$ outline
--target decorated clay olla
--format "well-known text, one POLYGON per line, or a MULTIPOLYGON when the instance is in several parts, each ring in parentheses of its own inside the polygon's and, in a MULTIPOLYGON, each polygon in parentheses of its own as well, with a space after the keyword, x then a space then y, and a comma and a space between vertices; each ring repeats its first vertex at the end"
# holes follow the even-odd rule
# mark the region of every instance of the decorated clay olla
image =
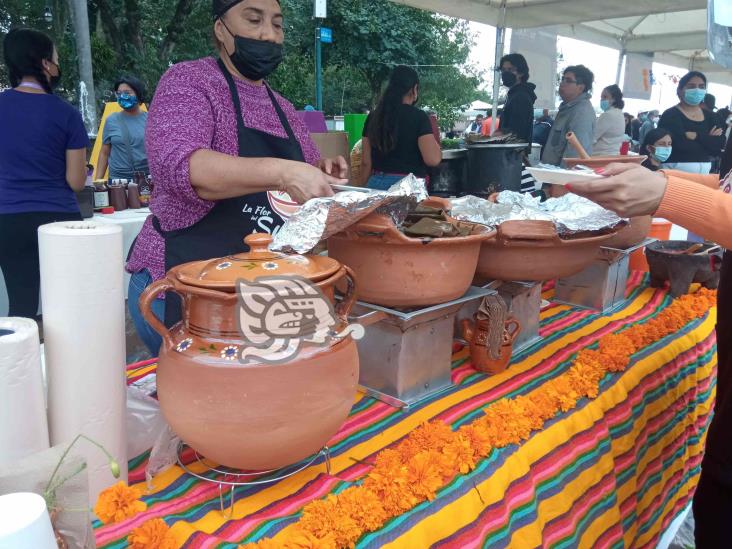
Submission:
POLYGON ((581 271, 594 260, 600 246, 612 237, 614 233, 610 233, 586 238, 561 239, 557 234, 552 221, 510 220, 499 225, 497 238, 482 243, 477 269, 478 278, 482 280, 525 281, 543 281, 570 276, 581 271))
POLYGON ((249 235, 245 240, 251 252, 213 260, 188 263, 170 270, 165 278, 152 284, 141 296, 140 305, 146 319, 163 337, 158 366, 158 394, 162 412, 176 434, 202 456, 220 464, 240 469, 258 471, 276 469, 299 461, 319 451, 338 430, 350 412, 358 380, 358 354, 356 344, 348 335, 330 338, 321 344, 301 342, 295 354, 275 363, 255 359, 241 360, 242 352, 259 352, 253 342, 242 335, 242 320, 240 300, 241 287, 237 289, 237 280, 255 281, 262 276, 295 275, 308 280, 321 291, 320 304, 333 300, 335 284, 346 287, 346 294, 334 309, 336 323, 331 333, 342 333, 355 300, 355 280, 350 269, 327 257, 278 254, 269 251, 270 235, 249 235), (151 313, 151 303, 162 291, 172 291, 181 295, 184 304, 183 320, 169 330, 151 313))
POLYGON ((492 374, 498 374, 506 369, 511 359, 513 343, 520 332, 521 325, 518 320, 509 317, 504 324, 500 347, 497 358, 493 358, 488 344, 491 319, 471 321, 465 318, 462 322, 463 337, 469 344, 471 362, 474 368, 482 372, 492 374))
POLYGON ((611 238, 606 241, 602 246, 618 249, 627 249, 641 243, 647 238, 652 226, 652 216, 641 216, 630 218, 629 225, 623 228, 619 231, 611 238))
MULTIPOLYGON (((495 236, 496 232, 476 224, 469 236, 438 238, 411 238, 399 231, 389 217, 374 213, 328 240, 328 250, 329 256, 352 268, 359 281, 359 300, 387 307, 412 307, 433 305, 450 301, 461 297, 469 288, 474 277, 481 245, 495 236)), ((430 200, 431 206, 438 203, 430 200)))

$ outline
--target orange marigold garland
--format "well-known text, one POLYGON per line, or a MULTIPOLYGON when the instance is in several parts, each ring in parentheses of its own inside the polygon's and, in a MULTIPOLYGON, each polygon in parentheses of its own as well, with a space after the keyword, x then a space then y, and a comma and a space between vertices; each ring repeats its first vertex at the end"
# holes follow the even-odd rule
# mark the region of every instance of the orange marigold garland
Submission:
POLYGON ((139 489, 127 486, 124 482, 120 481, 114 485, 104 490, 99 494, 97 502, 94 508, 94 512, 101 522, 105 524, 119 522, 132 517, 138 513, 146 510, 147 505, 139 499, 142 495, 139 489))
POLYGON ((679 297, 654 318, 621 331, 603 336, 598 343, 597 349, 585 349, 578 352, 572 365, 567 371, 524 396, 500 399, 487 407, 484 416, 454 432, 442 421, 425 423, 416 429, 395 447, 382 450, 376 457, 374 466, 360 485, 351 487, 339 494, 306 504, 299 522, 280 540, 267 539, 243 546, 247 549, 329 549, 333 547, 352 547, 363 534, 377 530, 389 519, 406 512, 425 500, 430 500, 458 474, 466 474, 494 449, 522 442, 558 413, 572 410, 581 398, 594 398, 598 395, 600 381, 608 372, 621 372, 629 365, 631 354, 679 330, 691 321, 704 315, 716 304, 716 292, 702 288, 694 294, 679 297))

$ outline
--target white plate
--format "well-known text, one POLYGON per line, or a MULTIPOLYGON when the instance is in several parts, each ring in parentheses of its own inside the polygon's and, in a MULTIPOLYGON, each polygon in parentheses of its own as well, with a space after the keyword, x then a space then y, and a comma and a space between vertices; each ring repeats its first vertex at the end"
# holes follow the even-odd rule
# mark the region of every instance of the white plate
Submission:
POLYGON ((561 185, 576 181, 584 181, 604 177, 596 173, 582 170, 553 169, 549 169, 534 167, 527 167, 526 170, 538 181, 542 183, 561 185))

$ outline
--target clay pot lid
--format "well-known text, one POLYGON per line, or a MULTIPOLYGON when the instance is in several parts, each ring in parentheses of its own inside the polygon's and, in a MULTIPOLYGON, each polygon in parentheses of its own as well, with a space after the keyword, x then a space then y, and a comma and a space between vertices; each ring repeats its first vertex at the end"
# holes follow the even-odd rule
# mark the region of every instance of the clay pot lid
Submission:
POLYGON ((251 280, 266 276, 295 275, 317 282, 335 274, 341 266, 339 262, 329 257, 314 255, 302 255, 288 254, 270 251, 268 247, 272 240, 272 236, 265 233, 254 233, 245 237, 244 241, 251 251, 220 258, 186 263, 176 268, 175 276, 182 283, 194 286, 222 290, 234 291, 236 281, 240 279, 251 280))

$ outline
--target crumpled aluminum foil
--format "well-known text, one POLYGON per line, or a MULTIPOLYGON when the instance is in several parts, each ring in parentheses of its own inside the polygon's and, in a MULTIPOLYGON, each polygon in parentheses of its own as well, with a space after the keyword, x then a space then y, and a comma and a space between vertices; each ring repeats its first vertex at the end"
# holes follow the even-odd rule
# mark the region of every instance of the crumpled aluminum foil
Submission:
POLYGON ((276 234, 270 248, 274 251, 303 254, 310 251, 322 241, 354 224, 374 211, 389 215, 397 226, 401 226, 409 211, 428 197, 425 181, 410 174, 396 183, 386 191, 373 191, 369 192, 351 191, 338 192, 334 196, 311 199, 289 218, 276 234))
POLYGON ((451 200, 452 206, 451 215, 457 219, 480 223, 494 228, 507 220, 553 220, 559 236, 568 236, 582 232, 594 232, 610 230, 626 224, 625 220, 614 213, 583 197, 573 194, 568 194, 558 198, 550 198, 542 203, 539 198, 527 194, 510 191, 503 191, 498 194, 496 203, 474 196, 467 196, 451 200))

